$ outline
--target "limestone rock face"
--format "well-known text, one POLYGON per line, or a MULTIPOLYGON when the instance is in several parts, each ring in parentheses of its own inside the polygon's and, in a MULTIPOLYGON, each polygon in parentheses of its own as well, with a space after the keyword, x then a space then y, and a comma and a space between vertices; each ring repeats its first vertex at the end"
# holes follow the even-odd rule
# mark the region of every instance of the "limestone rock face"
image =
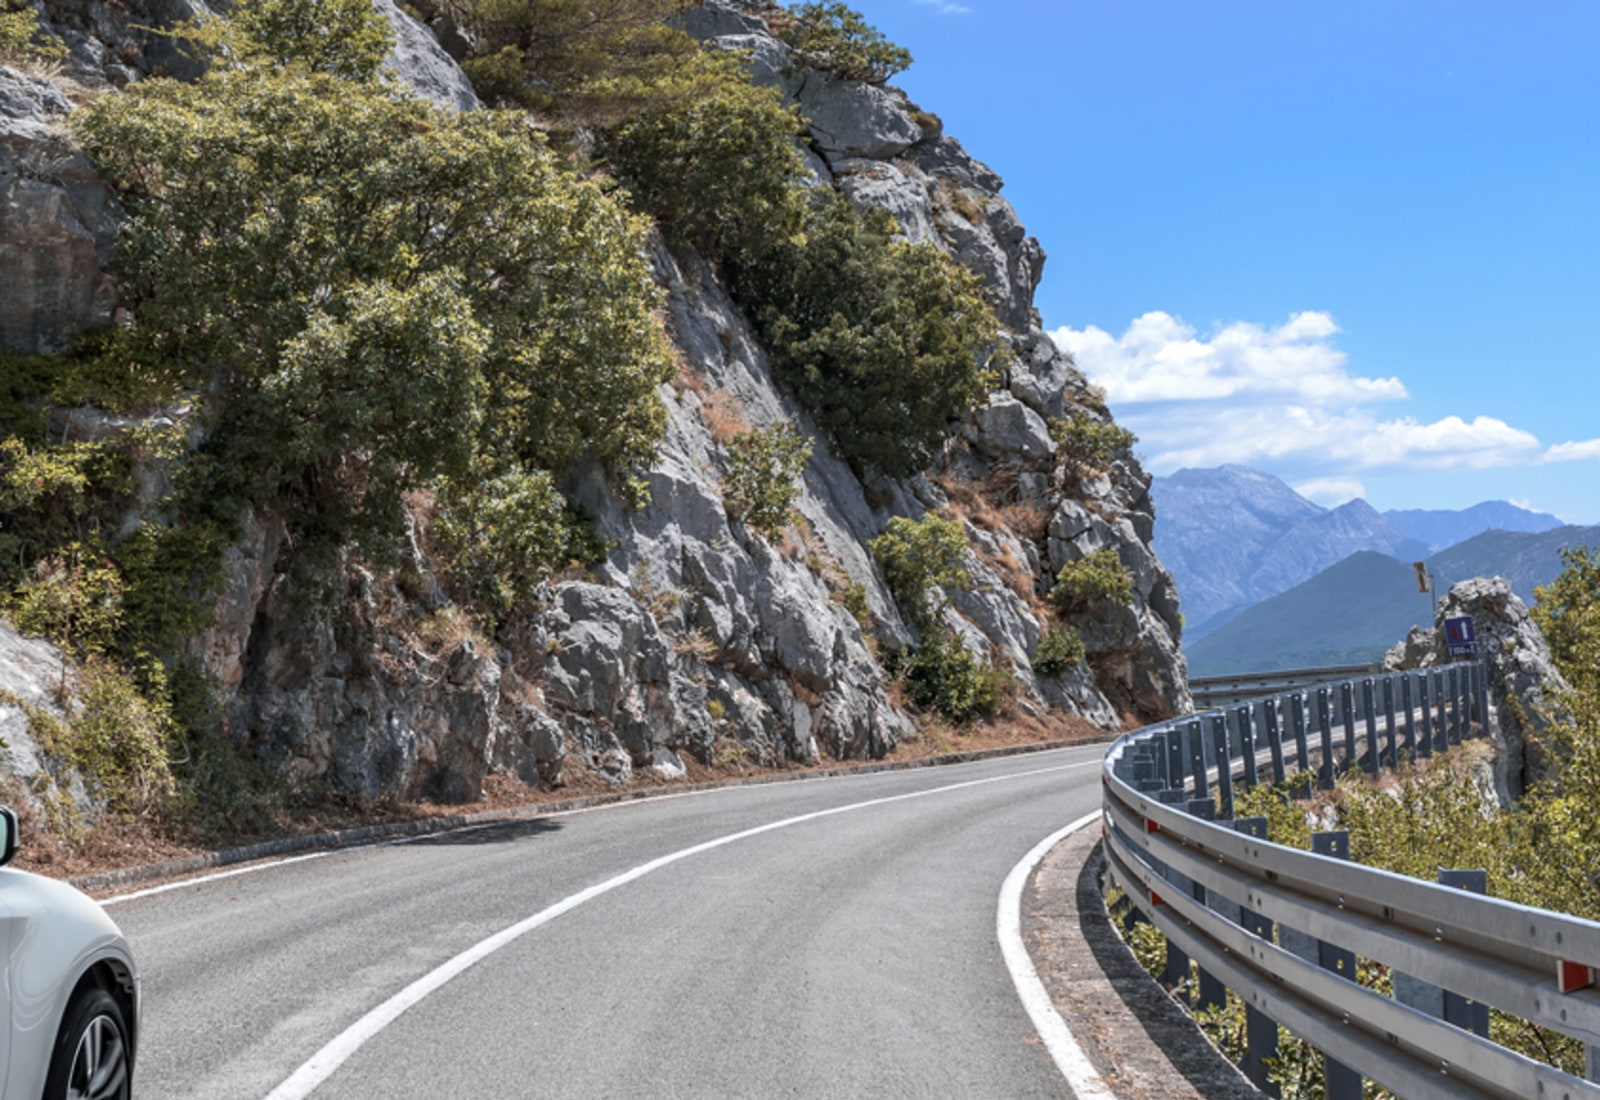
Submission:
POLYGON ((0 271, 4 271, 5 293, 0 296, 0 352, 51 354, 64 350, 77 336, 109 324, 115 304, 115 284, 108 271, 118 226, 118 206, 84 156, 75 150, 60 126, 72 106, 52 83, 0 66, 0 271))
POLYGON ((440 107, 461 111, 479 109, 482 105, 470 82, 455 60, 440 44, 432 31, 403 10, 392 0, 374 0, 376 8, 388 20, 395 35, 395 43, 385 63, 386 68, 418 95, 440 107))
POLYGON ((100 809, 85 789, 83 778, 50 757, 31 727, 33 719, 40 717, 57 722, 65 721, 72 703, 75 669, 59 649, 44 641, 20 636, 6 620, 0 620, 0 772, 12 781, 4 798, 21 797, 38 809, 54 808, 71 817, 92 821, 100 809))
POLYGON ((1501 803, 1509 806, 1530 785, 1550 776, 1550 763, 1538 748, 1535 740, 1548 727, 1549 709, 1558 695, 1571 689, 1553 663, 1547 643, 1506 578, 1474 578, 1454 584, 1439 604, 1434 631, 1414 626, 1407 638, 1386 653, 1383 664, 1386 670, 1430 668, 1450 662, 1439 641, 1445 619, 1466 615, 1474 619, 1479 655, 1488 669, 1491 735, 1494 743, 1494 783, 1501 803))
MULTIPOLYGON (((416 510, 400 568, 379 573, 348 551, 333 569, 309 576, 280 520, 265 511, 242 517, 240 541, 227 552, 211 627, 189 643, 221 687, 230 735, 275 763, 292 782, 321 781, 366 797, 471 801, 494 773, 555 785, 581 770, 620 783, 639 773, 679 779, 691 760, 746 759, 767 764, 884 756, 916 729, 895 701, 886 657, 923 641, 886 587, 867 546, 892 518, 938 512, 961 519, 967 532, 966 587, 944 593, 943 627, 1012 679, 1017 714, 1043 723, 1071 714, 1106 729, 1165 718, 1190 708, 1173 579, 1149 550, 1154 520, 1148 478, 1130 455, 1098 471, 1067 471, 1057 461, 1048 422, 1080 409, 1106 416, 1083 376, 1042 332, 1032 301, 1045 257, 1000 193, 1001 181, 898 91, 796 69, 789 48, 768 33, 758 0, 714 0, 684 17, 689 33, 720 48, 747 51, 753 77, 782 91, 811 119, 804 152, 812 186, 835 186, 855 203, 889 210, 907 239, 934 245, 981 276, 1015 357, 985 404, 953 424, 943 452, 928 473, 900 481, 850 467, 773 377, 765 350, 711 267, 692 253, 656 248, 651 260, 666 295, 665 325, 681 359, 679 379, 661 389, 669 426, 646 480, 649 504, 629 508, 610 491, 598 467, 573 470, 562 488, 589 511, 610 550, 603 563, 549 582, 533 608, 486 637, 450 600, 447 579, 433 575, 424 507, 416 510), (731 440, 743 430, 790 422, 814 445, 787 530, 770 540, 732 517, 724 500, 731 440), (1109 548, 1131 579, 1131 598, 1067 612, 1050 601, 1062 565, 1109 548), (1089 659, 1051 676, 1032 668, 1045 632, 1065 625, 1083 635, 1089 659)), ((73 67, 94 83, 126 83, 168 64, 134 22, 156 25, 200 10, 197 0, 50 0, 47 16, 73 45, 73 67)), ((433 101, 468 110, 477 98, 429 32, 387 0, 375 0, 401 38, 390 67, 433 101)), ((48 143, 65 101, 27 83, 0 84, 0 135, 0 178, 10 142, 48 143)), ((116 216, 99 220, 79 210, 82 279, 98 294, 116 216)), ((15 311, 31 347, 54 348, 38 304, 15 311)), ((31 207, 24 230, 62 234, 47 205, 31 207)), ((158 513, 158 485, 143 520, 158 513)))

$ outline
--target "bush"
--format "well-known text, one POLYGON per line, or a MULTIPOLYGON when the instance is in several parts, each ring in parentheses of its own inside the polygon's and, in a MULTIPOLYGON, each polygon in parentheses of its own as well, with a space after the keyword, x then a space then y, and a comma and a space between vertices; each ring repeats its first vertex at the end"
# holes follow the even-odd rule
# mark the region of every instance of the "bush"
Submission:
POLYGON ((1109 421, 1101 421, 1081 410, 1074 410, 1066 419, 1052 419, 1049 425, 1050 434, 1057 447, 1056 459, 1079 473, 1096 473, 1107 469, 1117 454, 1128 451, 1137 441, 1137 436, 1109 421))
POLYGON ((839 78, 881 85, 911 65, 912 57, 907 50, 889 41, 858 12, 841 2, 824 3, 810 2, 792 6, 787 12, 772 19, 775 31, 794 51, 797 61, 805 67, 835 73, 839 78))
POLYGON ((911 619, 921 625, 931 625, 944 605, 930 602, 931 591, 936 587, 966 589, 971 581, 965 567, 967 546, 963 525, 958 521, 944 519, 930 513, 917 522, 901 516, 890 518, 884 533, 869 541, 869 550, 882 569, 889 588, 911 619))
POLYGON ((481 96, 492 103, 522 107, 564 124, 611 126, 664 99, 693 95, 698 44, 668 22, 692 6, 692 0, 453 0, 444 5, 468 32, 476 51, 462 66, 481 96))
POLYGON ((1536 602, 1531 610, 1532 617, 1549 644, 1553 658, 1565 678, 1578 690, 1600 696, 1600 554, 1590 547, 1572 547, 1561 550, 1563 570, 1552 582, 1535 589, 1536 602))
POLYGON ((1086 657, 1085 644, 1075 628, 1051 625, 1046 628, 1035 650, 1031 663, 1032 667, 1039 675, 1052 678, 1061 676, 1086 657))
POLYGON ((979 715, 992 712, 998 697, 1001 675, 991 663, 976 661, 953 631, 941 630, 932 633, 908 659, 904 668, 904 678, 908 696, 918 706, 934 710, 952 722, 964 723, 979 715))
POLYGON ((530 601, 539 583, 569 562, 581 543, 574 530, 580 525, 546 471, 500 471, 485 469, 454 482, 441 483, 431 535, 447 559, 450 576, 465 590, 465 594, 498 616, 530 601))
POLYGON ((165 676, 159 663, 149 662, 145 672, 158 680, 144 689, 120 667, 96 658, 85 665, 79 675, 80 708, 71 720, 67 756, 85 773, 113 811, 135 813, 164 810, 175 791, 168 753, 177 733, 166 702, 165 676))
POLYGON ((68 51, 59 38, 45 34, 41 28, 36 10, 24 0, 0 0, 0 61, 14 61, 36 58, 52 59, 65 57, 68 51))
POLYGON ((375 13, 368 0, 236 0, 226 17, 207 15, 177 29, 195 48, 225 64, 258 64, 282 70, 296 68, 349 80, 368 81, 375 79, 395 40, 388 21, 375 13))
POLYGON ((40 560, 17 588, 6 609, 20 632, 45 638, 76 654, 107 652, 115 645, 122 625, 124 584, 115 564, 81 544, 73 543, 58 554, 40 560))
POLYGON ((998 326, 982 295, 981 279, 958 266, 934 246, 894 240, 894 219, 880 208, 861 211, 829 188, 811 194, 802 238, 778 242, 750 262, 731 264, 735 290, 752 308, 777 373, 835 440, 841 453, 858 466, 871 465, 892 476, 908 476, 927 467, 942 446, 951 420, 984 399, 994 379, 985 366, 998 341, 998 326))
POLYGON ((1083 610, 1097 599, 1126 604, 1132 597, 1131 579, 1115 551, 1108 549, 1092 552, 1082 559, 1064 565, 1059 572, 1050 596, 1065 610, 1071 612, 1083 610))
POLYGON ((810 459, 812 447, 790 423, 781 423, 742 433, 729 440, 728 473, 724 486, 727 514, 772 540, 790 522, 791 507, 799 492, 798 480, 810 459))
POLYGON ((804 213, 803 166, 795 140, 804 130, 795 108, 786 106, 778 91, 749 84, 736 57, 708 53, 703 63, 712 78, 706 94, 647 112, 621 128, 604 143, 604 151, 633 194, 639 206, 657 218, 670 242, 690 244, 709 260, 742 259, 796 237, 804 213))
POLYGON ((403 492, 489 463, 506 474, 560 471, 591 455, 623 476, 650 459, 665 429, 665 412, 655 388, 673 373, 655 310, 660 298, 642 254, 646 226, 571 171, 513 116, 488 112, 449 114, 383 86, 303 70, 248 65, 214 70, 194 85, 152 78, 73 114, 74 127, 100 171, 118 185, 134 215, 121 252, 122 294, 135 313, 116 350, 133 372, 220 394, 210 452, 224 484, 246 499, 280 508, 302 550, 357 540, 381 559, 392 553, 403 530, 403 492))

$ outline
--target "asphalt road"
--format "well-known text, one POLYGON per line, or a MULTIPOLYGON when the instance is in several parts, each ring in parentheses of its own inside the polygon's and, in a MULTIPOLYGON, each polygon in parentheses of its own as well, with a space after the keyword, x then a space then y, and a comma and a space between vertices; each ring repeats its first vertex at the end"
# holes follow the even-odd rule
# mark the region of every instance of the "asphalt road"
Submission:
POLYGON ((305 859, 109 904, 142 966, 146 1003, 135 1093, 141 1100, 342 1098, 903 1097, 1064 1097, 1068 1090, 1025 1016, 995 941, 996 898, 1005 875, 1041 838, 1098 806, 1100 745, 963 765, 723 790, 630 804, 305 859), (475 961, 420 997, 402 992, 476 946, 475 961))

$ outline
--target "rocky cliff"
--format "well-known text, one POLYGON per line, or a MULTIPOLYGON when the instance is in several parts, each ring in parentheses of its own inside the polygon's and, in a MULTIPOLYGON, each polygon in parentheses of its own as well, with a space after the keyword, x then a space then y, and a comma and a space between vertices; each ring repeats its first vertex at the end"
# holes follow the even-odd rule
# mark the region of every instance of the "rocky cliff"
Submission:
MULTIPOLYGON (((668 329, 682 361, 678 379, 660 390, 670 416, 666 439, 647 475, 649 504, 632 509, 607 491, 598 469, 575 472, 564 489, 594 515, 610 555, 587 573, 554 578, 541 593, 538 611, 486 638, 453 612, 428 551, 426 500, 416 501, 409 551, 398 569, 378 570, 346 551, 332 576, 295 569, 281 521, 266 512, 243 517, 243 537, 226 552, 224 585, 209 628, 191 642, 220 686, 228 730, 297 781, 323 780, 360 796, 473 800, 492 773, 555 785, 580 768, 622 783, 640 769, 681 777, 685 757, 783 762, 883 756, 916 730, 916 717, 900 704, 887 656, 918 639, 866 548, 891 517, 939 512, 965 525, 969 587, 951 592, 942 616, 970 651, 1010 672, 1019 711, 1042 722, 1074 714, 1107 729, 1188 709, 1175 583, 1150 549, 1154 520, 1147 475, 1125 451, 1101 469, 1073 470, 1058 464, 1049 422, 1075 412, 1101 423, 1110 415, 1070 360, 1043 334, 1032 300, 1045 256, 1001 193, 1001 181, 900 91, 797 68, 755 4, 716 0, 689 14, 685 29, 712 48, 747 51, 754 79, 779 87, 807 118, 810 182, 891 212, 908 239, 933 243, 982 277, 1015 363, 984 405, 954 424, 934 469, 905 481, 855 473, 774 379, 756 334, 711 267, 690 251, 655 248, 653 267, 668 296, 668 329), (793 422, 813 445, 793 525, 772 542, 731 518, 723 498, 728 424, 754 426, 793 422), (1046 599, 1060 568, 1102 550, 1113 551, 1132 580, 1129 599, 1075 617, 1089 654, 1057 675, 1038 675, 1031 662, 1048 622, 1046 599)), ((55 124, 72 106, 51 81, 0 68, 0 265, 8 285, 0 310, 0 349, 49 354, 111 320, 116 306, 112 245, 120 212, 55 124)), ((44 18, 72 49, 67 71, 83 86, 117 86, 190 63, 146 29, 198 11, 195 0, 49 1, 44 18)), ((424 24, 380 0, 400 39, 389 65, 420 93, 455 109, 475 109, 473 89, 424 24)))

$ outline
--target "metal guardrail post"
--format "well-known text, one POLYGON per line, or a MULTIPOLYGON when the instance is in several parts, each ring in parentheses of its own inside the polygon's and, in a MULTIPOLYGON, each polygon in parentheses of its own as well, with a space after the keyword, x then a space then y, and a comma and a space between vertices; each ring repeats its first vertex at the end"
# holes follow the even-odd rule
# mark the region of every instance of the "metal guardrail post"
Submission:
POLYGON ((1180 730, 1175 726, 1168 726, 1161 734, 1166 756, 1166 777, 1170 788, 1181 789, 1185 786, 1183 739, 1180 730))
POLYGON ((1430 758, 1434 753, 1435 744, 1433 732, 1431 696, 1428 675, 1424 672, 1415 677, 1418 698, 1417 704, 1421 719, 1420 726, 1419 755, 1430 758))
POLYGON ((1361 761, 1363 769, 1369 774, 1375 774, 1381 767, 1381 755, 1379 746, 1375 700, 1375 681, 1369 677, 1362 681, 1362 702, 1366 732, 1367 746, 1361 761))
POLYGON ((1235 712, 1236 723, 1243 763, 1243 782, 1248 787, 1255 787, 1259 780, 1256 756, 1258 748, 1253 706, 1246 704, 1238 707, 1235 712))
POLYGON ((1217 771, 1218 809, 1219 818, 1223 820, 1231 819, 1234 815, 1234 805, 1232 775, 1232 763, 1230 755, 1226 714, 1218 713, 1211 719, 1211 731, 1217 771))
MULTIPOLYGON (((1268 1061, 1276 1057, 1278 1050, 1278 1026, 1274 1020, 1247 1001, 1245 1005, 1246 1019, 1246 1044, 1240 1070, 1255 1087, 1269 1097, 1280 1097, 1280 1087, 1269 1079, 1268 1061)), ((1273 941, 1273 921, 1250 909, 1241 909, 1238 922, 1248 931, 1269 943, 1273 941)), ((1236 831, 1263 840, 1268 839, 1268 819, 1264 817, 1238 818, 1232 825, 1236 831)))
MULTIPOLYGON (((1198 975, 1196 1007, 1201 1009, 1226 1007, 1227 986, 1203 967, 1197 967, 1198 975)), ((1215 805, 1208 800, 1192 800, 1187 805, 1188 813, 1206 820, 1215 820, 1215 805)), ((1200 904, 1207 904, 1207 888, 1201 883, 1191 882, 1191 896, 1200 904)))
MULTIPOLYGON (((1330 1058, 1325 1058, 1325 1100, 1363 1100, 1362 1078, 1358 1072, 1330 1058)), ((1315 954, 1301 954, 1310 961, 1316 961, 1322 968, 1339 974, 1352 982, 1357 980, 1356 961, 1353 953, 1334 944, 1313 940, 1315 954)), ((1311 839, 1313 852, 1336 859, 1349 860, 1350 856, 1348 830, 1313 832, 1311 839)), ((1287 949, 1300 953, 1285 943, 1287 949)))
MULTIPOLYGON (((1165 965, 1161 978, 1163 984, 1170 992, 1190 981, 1190 960, 1180 947, 1169 939, 1165 939, 1165 965)), ((1161 874, 1177 890, 1194 897, 1194 885, 1192 880, 1169 866, 1161 865, 1161 874)), ((1158 798, 1164 804, 1183 809, 1189 805, 1188 792, 1180 787, 1174 787, 1159 793, 1158 798)), ((1169 729, 1168 733, 1175 733, 1177 729, 1169 729)))
POLYGON ((1329 693, 1327 687, 1318 687, 1317 692, 1317 723, 1320 736, 1322 758, 1318 769, 1317 784, 1319 789, 1330 790, 1334 787, 1335 768, 1329 693))
POLYGON ((1196 798, 1209 798, 1209 791, 1207 775, 1208 768, 1206 761, 1207 754, 1202 733, 1202 723, 1198 719, 1188 722, 1184 728, 1184 732, 1188 747, 1188 754, 1193 780, 1194 794, 1196 798))
POLYGON ((1356 766, 1359 751, 1355 726, 1354 687, 1349 681, 1340 684, 1340 719, 1343 730, 1343 745, 1335 775, 1341 775, 1356 766))
MULTIPOLYGON (((1393 994, 1395 1000, 1485 1038, 1489 1036, 1489 1006, 1471 1000, 1396 970, 1392 972, 1393 994)), ((1486 870, 1449 870, 1441 869, 1438 873, 1438 883, 1480 894, 1486 893, 1486 870)))
POLYGON ((1429 754, 1424 744, 1419 743, 1416 719, 1416 704, 1414 696, 1414 677, 1408 672, 1403 674, 1400 680, 1401 696, 1401 708, 1403 712, 1405 729, 1404 747, 1408 757, 1413 760, 1429 754))
POLYGON ((1450 725, 1445 720, 1445 673, 1439 668, 1434 669, 1434 751, 1441 753, 1450 747, 1450 725))
POLYGON ((1269 698, 1261 701, 1262 718, 1270 752, 1271 765, 1274 785, 1282 785, 1286 779, 1286 767, 1282 733, 1277 698, 1269 698))
POLYGON ((1290 701, 1290 718, 1299 772, 1309 776, 1311 770, 1310 763, 1307 732, 1308 721, 1307 714, 1307 696, 1305 692, 1295 692, 1290 701))
POLYGON ((1396 720, 1394 682, 1393 677, 1386 677, 1382 682, 1382 692, 1385 717, 1386 742, 1385 763, 1390 768, 1398 767, 1397 725, 1396 720))

